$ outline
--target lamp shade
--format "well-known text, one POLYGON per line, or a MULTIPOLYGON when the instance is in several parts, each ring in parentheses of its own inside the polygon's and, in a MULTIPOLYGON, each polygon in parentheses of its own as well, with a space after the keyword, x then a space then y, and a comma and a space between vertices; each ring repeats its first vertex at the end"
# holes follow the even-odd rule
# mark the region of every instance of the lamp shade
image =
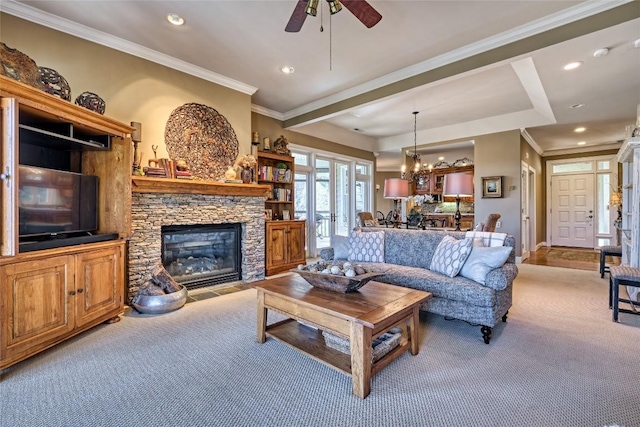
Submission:
POLYGON ((409 190, 408 189, 408 181, 403 179, 397 178, 393 178, 389 179, 386 179, 384 185, 384 198, 395 199, 405 198, 408 197, 409 190))
POLYGON ((474 196, 474 190, 473 175, 464 173, 453 173, 445 175, 444 180, 443 195, 448 196, 474 196))

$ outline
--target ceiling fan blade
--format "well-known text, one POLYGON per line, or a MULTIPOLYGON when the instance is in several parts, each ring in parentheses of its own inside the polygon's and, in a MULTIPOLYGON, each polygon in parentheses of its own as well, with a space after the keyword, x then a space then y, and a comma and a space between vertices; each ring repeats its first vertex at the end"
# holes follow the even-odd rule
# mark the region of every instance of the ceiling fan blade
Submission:
POLYGON ((299 0, 296 5, 289 20, 285 29, 286 32, 299 32, 307 16, 305 9, 307 4, 307 0, 299 0))
POLYGON ((382 18, 381 14, 376 11, 367 1, 361 0, 342 0, 341 3, 354 15, 368 28, 375 26, 382 18))

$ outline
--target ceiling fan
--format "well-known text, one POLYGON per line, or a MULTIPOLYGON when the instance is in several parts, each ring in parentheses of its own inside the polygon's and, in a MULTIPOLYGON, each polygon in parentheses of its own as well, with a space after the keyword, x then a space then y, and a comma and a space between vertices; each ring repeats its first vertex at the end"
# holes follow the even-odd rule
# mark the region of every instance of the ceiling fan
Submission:
MULTIPOLYGON (((368 28, 370 28, 377 24, 383 17, 365 0, 328 0, 331 15, 341 11, 343 5, 354 15, 368 28)), ((316 16, 318 4, 319 0, 298 0, 298 1, 285 29, 286 32, 299 32, 308 14, 309 15, 316 16)))

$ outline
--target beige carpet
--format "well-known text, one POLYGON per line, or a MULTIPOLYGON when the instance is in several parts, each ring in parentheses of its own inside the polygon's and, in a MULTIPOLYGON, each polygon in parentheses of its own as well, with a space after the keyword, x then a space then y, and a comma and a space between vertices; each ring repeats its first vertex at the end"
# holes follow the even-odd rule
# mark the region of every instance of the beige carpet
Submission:
MULTIPOLYGON (((608 280, 599 278, 598 272, 522 264, 514 288, 514 303, 507 323, 496 326, 490 345, 484 345, 479 329, 461 321, 447 321, 441 316, 421 313, 421 348, 418 356, 402 355, 374 377, 370 396, 363 401, 352 394, 350 378, 272 339, 261 345, 256 342, 256 292, 252 289, 188 304, 179 310, 160 316, 127 315, 117 324, 100 326, 7 370, 0 384, 0 426, 134 426, 138 427, 179 426, 448 426, 624 426, 640 426, 638 348, 640 341, 640 316, 621 314, 620 323, 613 323, 607 301, 608 280)), ((270 323, 278 318, 270 315, 270 323)))

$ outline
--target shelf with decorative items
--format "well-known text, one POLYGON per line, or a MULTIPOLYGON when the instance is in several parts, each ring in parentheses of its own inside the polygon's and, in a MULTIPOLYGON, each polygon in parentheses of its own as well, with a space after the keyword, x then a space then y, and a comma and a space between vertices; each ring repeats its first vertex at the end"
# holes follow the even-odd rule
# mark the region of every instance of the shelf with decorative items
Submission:
POLYGON ((268 193, 265 202, 265 210, 271 214, 267 216, 267 220, 274 220, 293 219, 294 213, 294 158, 290 156, 268 152, 258 152, 257 183, 269 185, 271 189, 268 193))
POLYGON ((265 228, 266 252, 265 267, 267 276, 285 271, 305 263, 306 221, 295 219, 295 162, 288 149, 286 139, 282 135, 270 145, 268 137, 264 147, 270 151, 257 151, 257 183, 263 185, 268 185, 270 189, 265 200, 265 228))

